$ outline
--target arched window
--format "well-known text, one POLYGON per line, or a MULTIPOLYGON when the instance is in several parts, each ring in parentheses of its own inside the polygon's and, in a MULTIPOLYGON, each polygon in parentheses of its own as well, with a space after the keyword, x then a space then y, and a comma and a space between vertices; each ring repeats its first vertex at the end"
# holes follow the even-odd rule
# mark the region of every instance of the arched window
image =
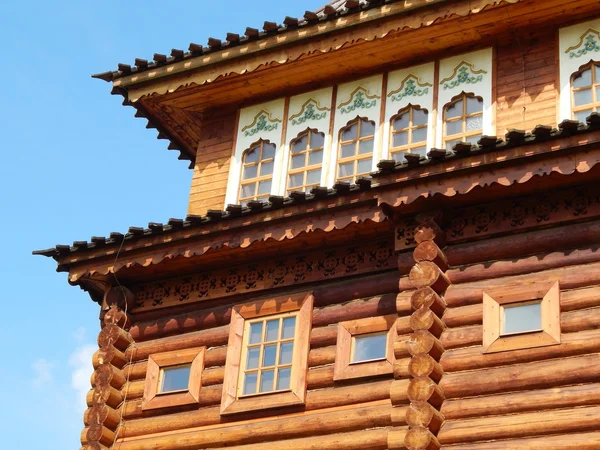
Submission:
POLYGON ((311 188, 319 186, 321 179, 325 134, 309 129, 297 135, 299 136, 291 142, 290 149, 290 159, 287 186, 287 192, 300 191, 309 191, 311 188))
POLYGON ((397 115, 393 116, 391 120, 391 138, 390 153, 393 160, 401 161, 404 153, 410 152, 426 156, 428 112, 424 109, 411 105, 399 111, 397 115))
POLYGON ((572 108, 573 118, 585 124, 586 118, 590 113, 598 111, 600 104, 600 66, 595 63, 590 63, 581 70, 572 75, 571 79, 572 95, 572 108))
POLYGON ((242 156, 242 164, 240 190, 238 200, 240 205, 246 205, 249 201, 256 200, 261 200, 266 201, 270 195, 271 191, 276 146, 267 141, 260 140, 260 141, 244 152, 242 156))
POLYGON ((447 150, 451 150, 453 145, 459 142, 469 142, 474 144, 478 141, 482 134, 483 122, 483 100, 479 97, 463 93, 444 107, 444 143, 447 150))
POLYGON ((340 137, 339 150, 337 162, 337 180, 354 182, 358 177, 369 174, 372 169, 372 161, 374 146, 375 123, 363 118, 357 118, 346 125, 340 132, 340 137))

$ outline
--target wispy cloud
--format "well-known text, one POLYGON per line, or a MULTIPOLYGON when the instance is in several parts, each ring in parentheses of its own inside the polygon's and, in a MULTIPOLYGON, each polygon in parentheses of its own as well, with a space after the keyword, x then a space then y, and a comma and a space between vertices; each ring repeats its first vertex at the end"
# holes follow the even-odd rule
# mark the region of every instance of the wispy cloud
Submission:
POLYGON ((55 364, 46 360, 42 358, 37 360, 32 364, 32 368, 34 372, 34 376, 32 380, 32 384, 35 388, 39 388, 51 382, 53 378, 52 373, 55 364))
POLYGON ((79 327, 73 334, 73 338, 78 342, 82 342, 85 340, 86 336, 86 331, 85 327, 79 327))
POLYGON ((92 361, 92 357, 97 348, 97 346, 90 344, 78 347, 70 356, 69 359, 69 364, 72 369, 71 376, 71 385, 73 389, 75 389, 77 395, 76 400, 77 409, 83 411, 86 405, 85 400, 87 394, 91 387, 90 384, 90 378, 93 371, 92 361))

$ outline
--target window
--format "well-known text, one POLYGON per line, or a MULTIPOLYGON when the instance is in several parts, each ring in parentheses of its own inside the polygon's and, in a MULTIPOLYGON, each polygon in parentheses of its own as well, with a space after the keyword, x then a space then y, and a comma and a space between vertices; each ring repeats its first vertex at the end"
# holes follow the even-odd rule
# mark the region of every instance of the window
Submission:
POLYGON ((485 353, 537 347, 556 344, 560 343, 560 288, 558 282, 550 283, 533 282, 521 288, 512 288, 509 294, 502 289, 484 292, 483 297, 483 324, 484 328, 483 347, 485 353))
POLYGON ((296 321, 297 311, 278 316, 271 316, 246 322, 242 347, 243 352, 240 375, 238 396, 259 394, 290 389, 290 385, 294 339, 296 332, 296 321))
POLYGON ((306 393, 306 380, 313 299, 312 294, 297 294, 258 301, 233 307, 232 313, 221 407, 221 414, 232 414, 241 412, 303 404, 306 393))
POLYGON ((411 105, 401 110, 396 116, 392 117, 391 124, 391 136, 390 151, 392 159, 398 161, 402 161, 404 153, 415 153, 426 157, 428 111, 411 105))
POLYGON ((295 191, 308 191, 312 188, 320 185, 324 150, 325 135, 314 130, 309 129, 302 133, 291 143, 290 158, 287 187, 288 193, 295 191))
POLYGON ((590 63, 580 71, 575 73, 571 78, 572 92, 572 110, 573 118, 581 122, 585 123, 588 116, 593 112, 597 112, 600 105, 600 66, 595 63, 590 63))
POLYGON ((346 125, 340 132, 340 138, 337 169, 337 181, 346 181, 353 182, 360 176, 368 175, 371 171, 374 146, 375 123, 363 118, 357 118, 346 125))
POLYGON ((201 388, 201 378, 204 365, 204 347, 181 350, 149 355, 142 406, 143 410, 185 405, 198 402, 201 388))
POLYGON ((482 135, 483 123, 483 101, 480 97, 476 97, 464 93, 444 107, 444 144, 447 150, 452 150, 453 145, 459 142, 469 142, 475 144, 482 135))
POLYGON ((372 376, 392 373, 394 360, 393 341, 397 333, 395 323, 398 315, 389 315, 342 322, 338 325, 338 334, 336 350, 336 357, 334 367, 334 380, 342 380, 360 377, 372 376))
POLYGON ((239 197, 239 204, 246 205, 249 201, 256 200, 266 201, 270 195, 273 175, 276 146, 267 141, 260 140, 243 154, 242 161, 241 179, 239 197))

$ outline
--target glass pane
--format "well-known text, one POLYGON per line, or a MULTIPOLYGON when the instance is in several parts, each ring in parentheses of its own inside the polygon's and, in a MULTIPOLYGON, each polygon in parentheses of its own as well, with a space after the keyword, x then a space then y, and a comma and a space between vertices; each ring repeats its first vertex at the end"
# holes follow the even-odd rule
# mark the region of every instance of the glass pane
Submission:
POLYGON ((190 376, 191 366, 182 366, 171 368, 167 368, 163 369, 163 380, 162 385, 161 392, 168 392, 188 389, 189 380, 190 376))
POLYGON ((307 185, 318 184, 320 183, 321 175, 321 170, 312 170, 314 171, 309 171, 307 174, 307 185))
POLYGON ((291 189, 301 186, 302 186, 303 182, 303 174, 301 173, 299 174, 290 175, 289 180, 288 188, 291 189))
POLYGON ((267 328, 265 341, 268 342, 273 341, 278 339, 279 335, 279 319, 274 319, 276 320, 271 320, 267 322, 267 328))
POLYGON ((352 176, 354 173, 354 164, 355 163, 351 162, 350 163, 340 164, 339 166, 338 173, 338 177, 343 177, 352 176))
POLYGON ((279 365, 286 364, 291 364, 292 360, 293 348, 293 342, 291 342, 287 343, 281 344, 280 353, 279 365))
POLYGON ((257 195, 269 194, 271 190, 271 180, 267 180, 265 181, 261 181, 258 186, 258 193, 257 195))
POLYGON ((597 84, 600 80, 600 66, 596 65, 594 65, 595 75, 595 81, 597 84))
POLYGON ((283 369, 279 369, 277 386, 277 390, 283 390, 291 388, 290 387, 291 368, 284 368, 283 369))
POLYGON ((359 154, 365 154, 372 153, 373 151, 374 142, 373 139, 368 139, 370 140, 360 141, 359 146, 359 154))
POLYGON ((362 137, 373 136, 375 132, 375 125, 369 121, 363 120, 361 122, 361 128, 360 137, 362 137))
POLYGON ((450 118, 459 117, 462 115, 463 109, 463 102, 462 100, 447 106, 446 109, 446 118, 450 118))
POLYGON ((457 140, 453 140, 448 142, 447 141, 446 148, 448 151, 452 151, 453 146, 458 143, 462 141, 461 139, 455 139, 457 140))
POLYGON ((356 148, 356 144, 354 143, 350 143, 352 144, 348 144, 342 145, 341 150, 340 157, 343 158, 351 157, 355 155, 356 148))
POLYGON ((254 347, 256 348, 252 348, 248 349, 248 351, 246 369, 254 369, 258 368, 259 364, 260 352, 260 347, 254 347))
POLYGON ((308 143, 308 136, 305 134, 294 142, 293 147, 292 149, 294 153, 302 152, 302 151, 306 150, 308 143))
POLYGON ((574 114, 574 118, 580 122, 585 123, 586 123, 586 118, 591 114, 592 110, 591 109, 589 110, 580 111, 575 113, 574 114))
POLYGON ((541 323, 541 303, 533 303, 533 304, 510 306, 506 306, 502 308, 504 313, 502 334, 519 333, 523 332, 539 330, 542 328, 541 323))
POLYGON ((263 146, 263 150, 262 159, 270 159, 275 157, 275 153, 276 147, 274 144, 269 143, 265 143, 263 146))
POLYGON ((254 178, 258 175, 257 174, 258 165, 254 165, 252 166, 244 167, 243 175, 243 179, 245 180, 254 178))
POLYGON ((586 90, 577 91, 573 93, 574 97, 574 106, 579 106, 589 104, 593 102, 591 89, 584 89, 586 90))
POLYGON ((426 128, 421 128, 413 130, 412 133, 412 143, 423 142, 427 140, 427 128, 425 127, 426 128))
POLYGON ((292 156, 291 163, 291 168, 294 169, 304 167, 306 158, 305 154, 302 154, 298 155, 292 156))
POLYGON ((263 176, 270 175, 273 173, 273 169, 274 163, 273 161, 270 162, 261 164, 261 168, 260 175, 263 176))
POLYGON ((412 125, 415 126, 424 125, 428 122, 427 121, 428 116, 426 111, 424 110, 417 109, 413 109, 413 121, 412 125))
POLYGON ((273 391, 274 377, 274 370, 269 370, 267 371, 263 371, 261 375, 260 390, 260 392, 268 392, 273 391))
POLYGON ((418 147, 420 148, 411 149, 411 153, 414 153, 424 157, 428 156, 427 155, 426 147, 418 147))
POLYGON ((408 144, 408 132, 400 132, 393 135, 393 147, 403 146, 408 144))
POLYGON ((244 394, 246 395, 251 394, 255 394, 256 393, 257 385, 257 373, 249 373, 251 374, 246 374, 244 384, 244 394))
POLYGON ((244 160, 245 163, 254 163, 258 162, 259 152, 259 147, 255 147, 250 150, 246 152, 244 160))
POLYGON ((480 114, 479 116, 469 117, 466 120, 466 131, 469 132, 479 130, 481 130, 483 126, 483 118, 480 114))
POLYGON ((400 152, 395 152, 391 154, 393 160, 394 160, 397 162, 401 162, 405 161, 404 155, 405 153, 405 151, 398 151, 400 152))
POLYGON ((592 84, 591 71, 590 69, 583 71, 580 75, 573 78, 573 88, 579 88, 587 86, 589 86, 592 84))
POLYGON ((471 97, 467 97, 467 115, 483 111, 483 103, 480 99, 471 97))
POLYGON ((344 141, 348 141, 355 140, 357 135, 357 124, 352 124, 352 125, 348 127, 343 130, 341 140, 344 141))
POLYGON ((456 121, 448 122, 446 124, 446 135, 448 136, 456 134, 462 133, 462 127, 463 123, 460 119, 456 121))
POLYGON ((243 198, 254 197, 255 193, 255 184, 253 183, 251 184, 243 185, 242 188, 241 193, 241 197, 243 198))
POLYGON ((409 116, 408 114, 404 114, 396 118, 396 119, 393 123, 393 128, 394 130, 398 130, 408 128, 409 124, 409 116))
POLYGON ((311 135, 311 139, 310 148, 320 148, 324 147, 324 134, 322 133, 312 133, 311 135))
POLYGON ((257 322, 250 325, 250 337, 249 342, 250 344, 254 344, 262 342, 262 336, 263 322, 257 322))
POLYGON ((323 159, 323 151, 314 151, 309 154, 309 165, 321 164, 323 159))
POLYGON ((365 336, 358 336, 354 337, 354 352, 352 362, 357 362, 378 359, 383 359, 386 357, 387 349, 387 333, 378 334, 365 336))
POLYGON ((263 360, 262 367, 274 366, 276 361, 277 346, 278 345, 274 344, 272 345, 268 345, 264 347, 263 354, 263 360))
POLYGON ((295 332, 295 328, 296 318, 294 317, 290 317, 283 319, 283 326, 282 339, 289 339, 294 337, 295 332))
POLYGON ((478 141, 481 139, 481 135, 474 135, 476 136, 471 136, 467 138, 464 139, 465 142, 468 142, 474 145, 477 145, 478 141))
POLYGON ((372 158, 362 160, 358 161, 357 175, 358 174, 364 174, 369 173, 372 169, 372 158))

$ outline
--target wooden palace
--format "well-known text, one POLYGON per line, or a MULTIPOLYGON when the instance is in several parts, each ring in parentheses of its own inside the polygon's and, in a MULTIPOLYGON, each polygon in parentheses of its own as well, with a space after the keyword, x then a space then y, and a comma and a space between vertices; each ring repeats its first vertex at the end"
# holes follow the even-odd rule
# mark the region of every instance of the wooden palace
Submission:
POLYGON ((122 97, 194 171, 187 217, 35 252, 55 259, 71 285, 81 286, 99 306, 101 325, 81 437, 82 449, 193 450, 214 448, 323 450, 404 449, 493 450, 497 449, 600 450, 600 3, 588 0, 337 0, 314 12, 215 38, 177 50, 94 76, 112 84, 112 93, 122 97))

